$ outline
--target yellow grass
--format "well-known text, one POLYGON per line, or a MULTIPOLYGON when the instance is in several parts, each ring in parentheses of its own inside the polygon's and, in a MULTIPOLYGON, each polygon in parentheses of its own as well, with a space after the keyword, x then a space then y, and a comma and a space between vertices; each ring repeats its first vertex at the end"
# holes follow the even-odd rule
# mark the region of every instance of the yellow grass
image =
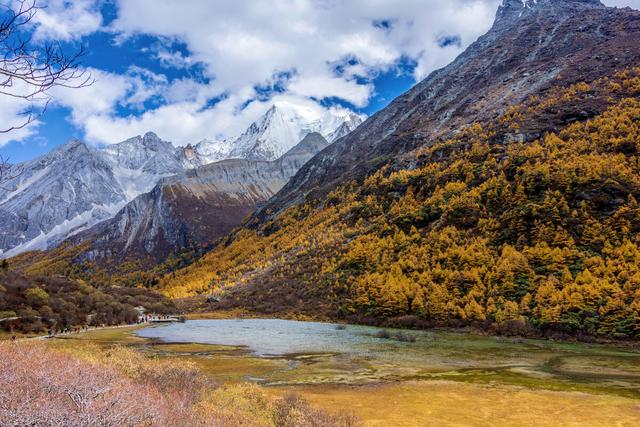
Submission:
POLYGON ((552 425, 573 426, 640 426, 640 401, 621 397, 568 392, 556 392, 504 386, 489 386, 443 381, 422 382, 408 382, 385 385, 354 387, 334 386, 304 387, 296 388, 295 392, 314 404, 328 411, 340 409, 351 412, 360 418, 366 426, 424 426, 431 425, 446 426, 548 426, 552 425))
POLYGON ((137 325, 139 326, 116 327, 92 330, 78 334, 72 334, 56 337, 56 340, 63 340, 72 342, 76 340, 84 341, 99 344, 127 344, 144 343, 148 341, 144 338, 139 337, 132 333, 133 331, 149 326, 147 325, 137 325))
MULTIPOLYGON (((605 394, 591 394, 568 391, 552 391, 497 384, 480 384, 438 380, 434 381, 411 381, 363 386, 327 385, 267 387, 261 389, 274 399, 292 391, 318 407, 333 413, 343 411, 356 415, 368 426, 414 426, 437 425, 476 426, 635 426, 640 425, 640 400, 605 394)), ((207 376, 223 383, 236 385, 250 378, 268 377, 275 372, 288 372, 285 359, 263 359, 251 356, 241 349, 231 347, 202 344, 155 344, 131 334, 132 328, 96 331, 55 341, 64 346, 83 347, 91 342, 109 346, 114 343, 134 344, 137 352, 142 350, 148 355, 160 355, 176 363, 198 366, 207 376)))

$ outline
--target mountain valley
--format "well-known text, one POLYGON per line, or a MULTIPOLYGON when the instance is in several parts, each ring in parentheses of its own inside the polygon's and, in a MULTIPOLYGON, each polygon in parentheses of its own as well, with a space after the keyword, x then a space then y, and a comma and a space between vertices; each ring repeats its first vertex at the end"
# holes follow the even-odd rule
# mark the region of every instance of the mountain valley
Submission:
MULTIPOLYGON (((505 0, 497 11, 494 26, 448 66, 438 70, 359 126, 356 115, 338 115, 322 124, 274 107, 232 144, 203 142, 180 150, 182 154, 155 156, 127 154, 128 144, 108 147, 109 158, 120 168, 157 174, 160 169, 173 172, 94 228, 80 230, 54 250, 21 254, 9 260, 16 270, 28 275, 62 274, 92 283, 151 287, 174 299, 214 294, 222 308, 243 308, 262 313, 414 326, 468 326, 502 333, 574 335, 632 338, 640 332, 637 297, 638 235, 638 113, 640 46, 640 12, 606 7, 596 0, 530 1, 505 0), (201 154, 244 157, 204 165, 201 154), (297 146, 287 151, 302 134, 308 136, 297 146), (305 125, 289 127, 291 120, 305 125)), ((156 146, 162 144, 149 135, 142 138, 156 146)), ((113 191, 117 203, 126 190, 113 191)), ((107 172, 104 185, 116 186, 107 172)))

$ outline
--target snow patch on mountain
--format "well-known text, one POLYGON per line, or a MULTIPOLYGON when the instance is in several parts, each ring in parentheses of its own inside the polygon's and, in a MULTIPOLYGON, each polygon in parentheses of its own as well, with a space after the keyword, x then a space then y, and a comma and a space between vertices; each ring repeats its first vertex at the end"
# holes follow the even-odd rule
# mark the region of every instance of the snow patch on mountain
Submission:
POLYGON ((87 229, 96 224, 112 217, 126 205, 126 201, 117 204, 107 205, 94 205, 92 209, 84 212, 55 226, 48 232, 41 231, 38 236, 7 251, 0 250, 0 257, 5 258, 10 258, 24 252, 35 250, 45 250, 51 246, 55 246, 67 238, 87 229))
POLYGON ((284 103, 272 106, 262 118, 251 125, 246 132, 233 142, 231 157, 259 160, 274 160, 280 157, 302 140, 307 135, 313 132, 319 133, 329 141, 333 143, 333 134, 345 123, 350 130, 355 129, 365 118, 346 109, 336 107, 326 110, 318 111, 312 108, 304 108, 284 103))
POLYGON ((148 193, 162 180, 211 163, 232 158, 241 158, 249 160, 276 160, 310 134, 316 132, 331 142, 349 133, 363 121, 364 117, 343 108, 320 109, 306 108, 282 103, 272 107, 240 137, 214 141, 202 140, 193 146, 177 147, 151 132, 100 149, 88 146, 79 140, 73 140, 36 159, 14 166, 23 172, 18 177, 3 183, 0 193, 0 257, 9 257, 28 250, 45 249, 57 245, 67 237, 112 217, 124 206, 142 194, 148 193))
POLYGON ((197 157, 201 158, 201 163, 199 166, 223 160, 230 158, 233 145, 233 139, 218 140, 214 141, 205 139, 196 144, 194 148, 197 157))

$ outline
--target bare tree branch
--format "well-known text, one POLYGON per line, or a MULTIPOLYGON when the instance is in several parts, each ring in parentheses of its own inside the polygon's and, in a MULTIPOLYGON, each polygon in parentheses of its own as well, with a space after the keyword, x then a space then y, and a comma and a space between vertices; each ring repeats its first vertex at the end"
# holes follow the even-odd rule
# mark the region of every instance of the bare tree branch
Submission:
POLYGON ((88 71, 80 69, 80 61, 86 52, 83 47, 71 54, 67 54, 59 42, 47 42, 43 44, 33 43, 28 36, 31 22, 40 8, 36 0, 18 0, 9 5, 0 3, 0 95, 23 100, 30 105, 23 113, 24 118, 22 122, 4 129, 0 128, 0 133, 6 133, 23 128, 33 122, 45 112, 52 96, 47 92, 54 87, 79 88, 91 85, 94 81, 88 71))

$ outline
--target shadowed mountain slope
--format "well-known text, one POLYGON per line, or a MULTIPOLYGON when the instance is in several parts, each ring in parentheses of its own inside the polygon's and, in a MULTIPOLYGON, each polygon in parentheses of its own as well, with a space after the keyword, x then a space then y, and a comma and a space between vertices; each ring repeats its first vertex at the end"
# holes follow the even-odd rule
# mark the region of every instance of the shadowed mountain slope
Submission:
POLYGON ((159 285, 168 296, 177 297, 214 292, 222 297, 221 307, 246 307, 262 313, 293 313, 363 322, 423 326, 474 326, 501 333, 640 337, 640 67, 640 12, 603 7, 598 1, 505 1, 498 11, 495 26, 450 65, 434 73, 348 135, 312 158, 254 219, 192 265, 164 277, 159 285))
MULTIPOLYGON (((590 82, 615 70, 640 63, 640 13, 629 9, 606 8, 597 0, 544 0, 536 1, 505 0, 499 9, 492 29, 474 43, 450 65, 435 72, 366 121, 358 129, 319 154, 296 174, 285 188, 275 196, 257 217, 256 224, 307 198, 320 199, 342 183, 363 178, 383 165, 391 163, 402 167, 403 154, 419 146, 455 135, 464 125, 494 119, 532 95, 545 93, 549 88, 559 84, 566 85, 582 81, 590 82)), ((591 104, 586 111, 570 111, 546 120, 531 121, 519 131, 500 135, 508 140, 532 140, 560 126, 574 114, 593 115, 603 107, 591 104)))

